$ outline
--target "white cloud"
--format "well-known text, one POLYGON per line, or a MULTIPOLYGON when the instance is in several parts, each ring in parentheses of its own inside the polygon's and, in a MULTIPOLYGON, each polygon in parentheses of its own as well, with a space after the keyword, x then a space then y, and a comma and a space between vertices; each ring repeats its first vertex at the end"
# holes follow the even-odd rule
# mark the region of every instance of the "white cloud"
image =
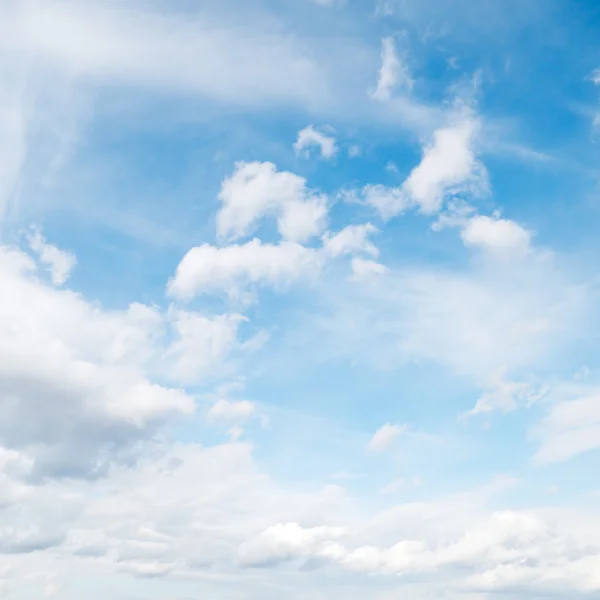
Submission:
POLYGON ((398 187, 387 187, 379 184, 364 186, 362 193, 365 202, 375 208, 385 220, 404 212, 411 207, 417 207, 423 214, 433 214, 441 211, 445 199, 460 194, 477 196, 487 191, 487 174, 484 166, 477 159, 473 148, 479 127, 478 119, 468 114, 462 114, 451 124, 435 131, 430 142, 424 146, 421 161, 411 172, 402 185, 398 187))
POLYGON ((399 57, 396 51, 394 40, 391 36, 382 40, 381 65, 377 86, 372 95, 373 99, 385 101, 391 99, 393 90, 397 87, 403 87, 409 90, 413 87, 413 80, 407 67, 399 57))
POLYGON ((545 388, 537 389, 531 384, 527 382, 519 382, 507 381, 502 374, 492 378, 486 387, 483 393, 476 403, 473 409, 466 414, 471 415, 484 414, 498 410, 504 412, 509 412, 515 410, 521 405, 529 405, 538 400, 545 392, 545 388))
POLYGON ((282 523, 269 527, 256 538, 243 544, 239 550, 240 564, 247 566, 265 566, 305 557, 312 557, 337 558, 343 553, 343 549, 335 540, 343 536, 347 532, 342 528, 324 526, 305 528, 296 523, 282 523))
POLYGON ((151 438, 158 427, 174 417, 193 413, 194 401, 182 391, 162 386, 149 380, 144 373, 144 365, 162 350, 155 344, 162 327, 161 316, 149 307, 133 303, 126 311, 106 311, 89 303, 80 295, 45 285, 36 276, 35 262, 18 250, 1 247, 0 252, 0 284, 3 300, 0 307, 0 407, 0 445, 23 452, 33 460, 32 471, 39 475, 91 476, 105 469, 113 459, 126 459, 129 451, 141 440, 151 438))
POLYGON ((272 216, 277 219, 279 231, 287 241, 302 242, 320 233, 325 226, 327 213, 326 198, 307 189, 305 179, 287 171, 278 172, 274 164, 266 162, 237 163, 234 173, 224 181, 219 196, 223 205, 217 216, 217 232, 219 236, 231 239, 239 239, 252 232, 260 219, 266 216, 272 216))
POLYGON ((290 202, 284 208, 278 220, 278 229, 284 240, 296 242, 303 242, 321 233, 325 227, 327 219, 327 204, 324 197, 313 197, 303 200, 290 202))
POLYGON ((28 3, 22 7, 14 24, 15 31, 13 52, 32 52, 42 58, 42 64, 60 68, 100 81, 117 82, 199 94, 223 102, 252 105, 283 101, 295 104, 325 98, 326 86, 320 69, 303 54, 301 44, 292 36, 285 36, 273 29, 262 27, 260 19, 236 28, 207 6, 186 14, 167 12, 160 6, 119 5, 115 3, 89 2, 84 5, 74 2, 60 1, 51 3, 28 3))
POLYGON ((559 528, 554 526, 540 515, 534 513, 511 511, 498 511, 474 524, 462 535, 451 541, 434 546, 421 539, 407 539, 385 548, 363 546, 346 553, 340 560, 341 565, 354 571, 389 574, 419 574, 444 573, 443 579, 452 580, 452 567, 465 568, 470 575, 463 583, 471 590, 499 591, 508 590, 517 583, 523 585, 523 590, 548 590, 559 584, 582 591, 587 587, 597 589, 599 582, 579 569, 585 565, 597 563, 599 557, 593 553, 586 557, 581 543, 572 539, 564 521, 559 528), (502 571, 511 577, 490 577, 490 573, 495 571, 499 575, 502 571))
POLYGON ((247 319, 240 314, 227 314, 210 317, 198 313, 175 309, 169 313, 169 321, 173 329, 175 336, 161 360, 165 374, 172 380, 182 383, 193 383, 226 372, 226 359, 238 346, 238 328, 240 323, 247 319))
POLYGON ((462 230, 461 235, 465 245, 479 247, 490 252, 499 253, 523 253, 529 250, 531 238, 531 233, 520 225, 511 220, 478 215, 469 219, 462 230))
MULTIPOLYGON (((316 552, 331 556, 329 538, 344 533, 340 526, 302 527, 294 523, 315 519, 328 521, 343 512, 344 498, 330 489, 303 492, 278 486, 256 466, 249 444, 229 443, 207 448, 194 444, 174 444, 168 449, 160 447, 134 464, 115 466, 105 478, 73 485, 67 480, 50 481, 43 485, 26 484, 26 496, 0 511, 0 549, 4 552, 20 552, 24 558, 58 560, 68 584, 72 581, 72 567, 78 565, 78 572, 127 573, 136 577, 175 575, 194 578, 209 569, 217 573, 232 572, 240 558, 246 567, 258 559, 283 560, 285 555, 309 555, 316 552), (37 549, 45 549, 46 553, 31 554, 37 549)), ((32 572, 25 561, 15 573, 16 578, 32 572)))
POLYGON ((348 356, 380 368, 394 368, 404 364, 437 365, 484 388, 497 373, 504 372, 510 382, 517 370, 538 369, 543 365, 555 364, 579 337, 585 318, 589 314, 590 290, 561 271, 550 256, 531 254, 515 264, 502 261, 480 261, 467 270, 395 268, 371 279, 371 285, 342 287, 336 281, 335 294, 329 294, 321 315, 300 325, 305 334, 312 329, 319 340, 314 346, 325 355, 348 356))
POLYGON ((175 275, 168 285, 168 293, 172 296, 186 300, 203 293, 225 293, 237 296, 243 286, 254 285, 269 285, 278 288, 287 286, 299 279, 309 278, 319 272, 322 260, 318 252, 291 242, 282 242, 277 245, 265 244, 256 238, 245 244, 228 246, 220 248, 206 244, 190 249, 178 266, 175 275))
POLYGON ((336 233, 327 232, 323 237, 323 247, 332 257, 336 257, 349 254, 358 254, 362 253, 377 257, 379 254, 377 247, 368 239, 370 235, 377 233, 379 230, 370 223, 359 225, 354 225, 348 226, 336 233))
POLYGON ((46 266, 50 272, 52 281, 54 285, 63 285, 69 278, 70 274, 76 263, 76 258, 72 253, 61 250, 45 241, 40 229, 35 228, 28 239, 31 249, 38 255, 40 262, 46 266))
POLYGON ((541 444, 534 457, 534 462, 538 464, 544 464, 567 461, 581 454, 600 449, 600 388, 574 384, 560 387, 550 395, 550 399, 554 399, 555 403, 551 407, 548 414, 532 431, 532 437, 541 444))
POLYGON ((431 142, 425 147, 420 164, 412 171, 403 185, 403 189, 424 214, 431 214, 440 210, 444 197, 449 194, 481 191, 487 185, 485 168, 477 160, 472 148, 478 129, 478 121, 468 116, 449 126, 436 131, 431 142))
POLYGON ((294 145, 295 150, 299 155, 303 151, 312 147, 319 147, 322 158, 331 159, 337 152, 337 148, 334 136, 329 136, 317 130, 311 125, 310 125, 298 132, 298 137, 294 145))
POLYGON ((369 184, 363 188, 362 193, 365 202, 377 210, 383 219, 388 219, 398 215, 409 209, 412 205, 409 197, 401 187, 389 187, 379 184, 369 184))
POLYGON ((358 257, 353 257, 351 262, 352 274, 353 272, 352 278, 357 281, 362 281, 385 274, 390 270, 383 265, 375 261, 358 257))
POLYGON ((407 427, 404 425, 400 425, 387 423, 377 430, 368 444, 369 451, 375 452, 379 452, 387 449, 390 445, 398 436, 407 431, 407 427))
POLYGON ((245 420, 251 417, 255 412, 256 409, 255 404, 247 400, 235 401, 229 401, 225 399, 220 399, 214 404, 213 404, 208 412, 208 417, 217 420, 231 420, 236 421, 245 420))

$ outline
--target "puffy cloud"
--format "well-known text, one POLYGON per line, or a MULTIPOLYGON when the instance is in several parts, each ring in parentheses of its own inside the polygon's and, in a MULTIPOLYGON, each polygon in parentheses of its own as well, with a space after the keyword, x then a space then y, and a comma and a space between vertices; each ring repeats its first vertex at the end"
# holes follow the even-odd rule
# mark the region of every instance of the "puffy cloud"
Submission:
POLYGON ((383 218, 388 219, 401 213, 414 206, 425 214, 437 213, 442 209, 445 198, 460 194, 477 195, 483 193, 487 188, 487 173, 482 163, 478 161, 473 148, 479 127, 478 119, 466 112, 456 117, 453 123, 435 131, 430 142, 424 146, 421 161, 412 171, 400 187, 388 187, 380 185, 367 185, 362 192, 364 201, 375 208, 383 218))
POLYGON ((395 439, 403 433, 407 431, 407 427, 404 425, 400 425, 387 423, 377 430, 368 444, 368 450, 372 452, 379 452, 388 448, 395 439))
POLYGON ((9 452, 18 452, 27 465, 20 477, 70 476, 91 477, 103 474, 113 461, 131 461, 142 442, 151 440, 160 429, 174 418, 192 414, 195 402, 181 389, 168 387, 148 377, 148 373, 177 383, 197 383, 209 377, 213 379, 222 371, 230 353, 246 347, 238 342, 237 329, 242 317, 236 313, 212 317, 178 309, 163 314, 151 307, 134 303, 125 310, 109 311, 87 301, 80 294, 48 285, 38 278, 36 264, 28 255, 14 248, 0 247, 0 285, 4 293, 0 309, 0 444, 9 452))
POLYGON ((284 240, 288 240, 300 242, 305 241, 319 234, 325 227, 327 215, 327 206, 324 198, 320 197, 314 197, 309 199, 301 201, 294 201, 287 204, 281 214, 278 220, 278 229, 284 240))
POLYGON ((50 272, 52 281, 56 285, 63 285, 68 279, 72 270, 76 264, 76 258, 72 253, 61 250, 45 241, 40 229, 35 229, 29 237, 29 243, 32 250, 38 255, 40 262, 46 266, 50 272))
POLYGON ((0 441, 4 446, 25 451, 35 460, 34 470, 39 473, 88 475, 102 470, 111 458, 137 440, 151 435, 157 425, 178 414, 188 414, 193 411, 193 401, 180 390, 166 388, 147 380, 140 366, 156 325, 156 316, 151 308, 134 305, 126 312, 103 312, 72 292, 55 290, 36 280, 34 263, 20 251, 1 248, 0 253, 0 278, 4 299, 0 310, 0 380, 1 410, 0 441))
POLYGON ((461 235, 465 245, 479 247, 487 251, 495 253, 524 253, 530 248, 531 233, 520 225, 511 220, 478 215, 469 219, 462 230, 461 235))
POLYGON ((304 528, 296 523, 281 523, 268 528, 256 538, 243 544, 239 550, 240 563, 245 566, 270 566, 278 563, 305 557, 320 557, 333 559, 342 555, 344 551, 342 546, 334 541, 346 533, 343 528, 323 526, 308 528, 304 528))
POLYGON ((403 189, 424 214, 430 214, 440 210, 445 195, 468 191, 477 192, 486 186, 486 172, 482 164, 478 162, 472 148, 479 126, 476 119, 466 116, 449 126, 436 131, 431 142, 425 147, 420 164, 414 168, 403 185, 403 189))
POLYGON ((390 99, 393 91, 396 87, 400 86, 410 90, 413 86, 413 80, 407 67, 400 59, 396 51, 394 40, 392 37, 382 39, 381 64, 377 86, 372 95, 375 100, 385 101, 390 99))
POLYGON ((337 148, 334 136, 329 136, 317 130, 311 124, 298 133, 298 136, 294 146, 295 151, 299 154, 303 151, 315 146, 319 148, 322 157, 328 159, 332 158, 337 152, 337 148))
POLYGON ((368 239, 370 235, 378 232, 378 229, 370 223, 359 225, 354 225, 348 226, 335 234, 328 232, 323 236, 323 247, 331 256, 335 257, 348 254, 357 254, 362 253, 377 257, 379 252, 376 246, 368 239))
POLYGON ((217 232, 219 236, 231 239, 239 239, 251 233, 260 219, 266 216, 274 216, 277 220, 279 232, 287 241, 302 242, 320 233, 326 224, 327 206, 325 197, 309 191, 304 178, 286 171, 278 171, 273 163, 265 162, 237 163, 234 173, 223 182, 219 197, 223 205, 217 216, 217 232))
POLYGON ((300 278, 309 278, 320 270, 322 262, 322 256, 316 251, 292 242, 282 242, 276 245, 263 243, 256 238, 245 244, 217 247, 206 244, 190 249, 178 266, 175 275, 168 285, 168 294, 181 299, 189 299, 198 294, 209 293, 226 293, 232 295, 239 294, 241 287, 249 285, 268 285, 276 287, 287 286, 300 278))
MULTIPOLYGON (((558 567, 557 574, 566 575, 564 566, 566 556, 575 564, 584 548, 569 538, 568 530, 553 530, 552 526, 539 516, 525 512, 502 511, 494 513, 486 519, 465 531, 463 535, 454 540, 434 547, 423 540, 404 540, 387 548, 368 546, 358 548, 345 554, 341 560, 342 564, 351 570, 375 573, 402 574, 428 573, 452 567, 461 567, 478 574, 469 581, 476 588, 477 577, 484 579, 488 568, 517 570, 532 575, 529 583, 534 590, 536 583, 539 590, 549 583, 548 576, 558 567)), ((510 582, 497 581, 486 589, 499 591, 510 587, 510 582)))
POLYGON ((231 571, 242 555, 248 557, 269 554, 280 559, 282 551, 308 555, 320 549, 325 553, 331 548, 328 539, 342 532, 336 525, 305 529, 294 525, 272 526, 273 522, 290 523, 318 518, 328 520, 343 507, 344 499, 326 489, 303 492, 278 486, 259 470, 253 459, 250 444, 229 443, 206 448, 195 444, 183 445, 175 444, 146 455, 132 465, 115 465, 104 479, 76 484, 63 480, 51 481, 42 486, 27 485, 27 495, 0 513, 0 551, 27 554, 45 547, 48 558, 60 554, 63 565, 97 566, 104 572, 122 572, 138 577, 160 577, 173 572, 190 575, 209 569, 219 572, 231 571), (55 555, 49 550, 59 546, 55 555), (277 548, 268 545, 275 540, 277 548))

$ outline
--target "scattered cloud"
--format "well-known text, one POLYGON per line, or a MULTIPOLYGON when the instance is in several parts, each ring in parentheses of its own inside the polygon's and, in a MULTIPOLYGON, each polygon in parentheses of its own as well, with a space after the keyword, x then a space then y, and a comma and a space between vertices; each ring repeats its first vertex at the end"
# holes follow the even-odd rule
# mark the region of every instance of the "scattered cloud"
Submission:
POLYGON ((381 59, 382 63, 376 88, 372 93, 373 99, 381 101, 387 101, 391 99, 393 91, 397 88, 403 88, 409 91, 413 88, 414 83, 409 70, 397 53, 394 40, 391 36, 382 40, 382 44, 381 59))
POLYGON ((461 235, 465 245, 479 247, 487 251, 501 254, 512 253, 525 253, 530 249, 531 232, 512 220, 478 215, 469 219, 462 230, 461 235))
POLYGON ((217 216, 217 232, 220 237, 230 239, 239 239, 251 234, 260 219, 266 216, 274 216, 277 220, 279 232, 286 241, 303 242, 321 233, 326 224, 327 208, 326 197, 308 190, 305 179, 290 172, 279 172, 273 163, 265 162, 253 162, 251 163, 237 163, 234 173, 223 182, 219 197, 223 205, 217 216))
POLYGON ((331 159, 336 154, 338 150, 334 136, 329 136, 317 130, 311 124, 298 133, 298 138, 294 144, 294 148, 297 154, 301 154, 305 151, 308 156, 308 150, 312 147, 318 147, 322 158, 331 159))
MULTIPOLYGON (((388 600, 401 594, 408 598, 548 597, 583 598, 600 593, 600 520, 591 468, 600 444, 600 394, 594 369, 596 287, 589 206, 575 200, 569 205, 579 242, 567 255, 551 245, 564 231, 552 229, 565 188, 577 199, 591 180, 572 162, 593 159, 593 144, 575 145, 576 126, 562 145, 574 157, 569 166, 546 177, 551 160, 513 138, 517 129, 547 147, 555 142, 544 127, 557 107, 546 93, 543 118, 507 107, 502 85, 517 73, 502 66, 523 64, 508 35, 500 53, 485 45, 494 82, 477 112, 475 99, 484 75, 463 72, 481 53, 470 54, 469 30, 514 29, 503 14, 540 14, 535 0, 513 12, 498 0, 472 11, 456 35, 449 31, 468 2, 436 1, 437 16, 419 3, 387 0, 372 7, 342 0, 221 2, 17 1, 0 3, 0 555, 0 597, 191 597, 258 600, 267 597, 324 600, 329 596, 388 600), (521 184, 515 163, 545 190, 544 219, 527 206, 527 224, 509 218, 522 194, 497 195, 503 210, 488 209, 488 169, 505 191, 521 184), (178 264, 152 244, 132 244, 131 202, 139 203, 142 219, 172 218, 178 264), (418 45, 419 85, 415 81, 400 35, 390 36, 399 18, 418 45), (93 221, 105 202, 115 203, 121 235, 112 235, 93 221), (366 432, 362 398, 378 398, 369 408, 383 426, 366 432), (294 159, 293 152, 327 159, 327 168, 294 159), (431 230, 413 215, 387 223, 411 210, 431 218, 431 230), (492 431, 491 415, 518 411, 492 431), (486 153, 512 157, 510 170, 499 160, 482 161, 486 153), (220 184, 215 215, 206 191, 220 184), (408 158, 416 135, 421 156, 408 158), (33 216, 45 226, 23 231, 33 216), (425 396, 426 414, 410 404, 425 396), (515 475, 489 473, 492 463, 515 475), (536 246, 537 230, 549 250, 536 246), (75 207, 78 221, 64 218, 75 207)), ((555 89, 545 74, 530 89, 555 89)))
POLYGON ((431 142, 425 146, 420 164, 412 170, 402 188, 425 215, 438 212, 446 195, 468 192, 476 193, 486 189, 487 181, 485 168, 475 157, 473 146, 478 128, 478 120, 470 116, 458 118, 456 123, 436 131, 431 142))
POLYGON ((370 223, 348 226, 342 230, 335 234, 328 232, 323 236, 323 247, 331 256, 336 257, 348 254, 358 254, 362 253, 376 257, 379 255, 378 249, 367 237, 378 232, 378 229, 370 223))
POLYGON ((321 255, 316 251, 292 242, 282 242, 278 244, 266 244, 256 238, 244 244, 217 247, 206 244, 190 249, 178 265, 175 275, 168 284, 168 292, 171 296, 184 300, 190 299, 199 294, 223 293, 239 297, 244 286, 251 285, 266 285, 278 288, 283 288, 300 279, 309 279, 320 271, 322 262, 321 255))
POLYGON ((388 448, 395 439, 408 430, 406 425, 400 425, 387 423, 377 430, 368 444, 368 450, 372 452, 380 452, 388 448))
POLYGON ((545 388, 537 389, 529 382, 516 382, 506 381, 503 376, 496 376, 491 379, 484 392, 477 401, 473 409, 466 414, 471 415, 484 414, 498 410, 504 412, 509 412, 514 410, 523 405, 530 405, 540 399, 546 392, 545 388))
POLYGON ((479 122, 477 118, 467 113, 458 116, 453 123, 435 131, 430 141, 424 146, 421 161, 410 173, 402 185, 398 187, 389 187, 378 184, 370 184, 364 187, 362 193, 365 202, 377 210, 384 220, 398 215, 413 207, 427 215, 438 213, 443 207, 445 200, 451 199, 458 195, 477 196, 487 192, 487 173, 485 167, 475 156, 474 145, 479 127, 479 122))
POLYGON ((61 250, 45 241, 44 237, 39 229, 34 229, 28 239, 31 249, 38 255, 40 262, 46 266, 50 272, 53 285, 61 286, 69 279, 71 272, 76 264, 76 258, 72 253, 61 250))

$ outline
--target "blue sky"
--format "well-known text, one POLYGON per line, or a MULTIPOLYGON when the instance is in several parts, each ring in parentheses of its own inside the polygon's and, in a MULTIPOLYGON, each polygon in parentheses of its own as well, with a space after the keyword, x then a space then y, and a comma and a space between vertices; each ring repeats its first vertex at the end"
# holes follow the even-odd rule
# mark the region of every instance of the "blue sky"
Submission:
POLYGON ((600 12, 594 2, 541 0, 302 0, 140 1, 8 0, 0 5, 0 596, 11 599, 221 600, 354 599, 460 600, 600 597, 600 520, 597 479, 600 436, 598 237, 600 222, 600 12))

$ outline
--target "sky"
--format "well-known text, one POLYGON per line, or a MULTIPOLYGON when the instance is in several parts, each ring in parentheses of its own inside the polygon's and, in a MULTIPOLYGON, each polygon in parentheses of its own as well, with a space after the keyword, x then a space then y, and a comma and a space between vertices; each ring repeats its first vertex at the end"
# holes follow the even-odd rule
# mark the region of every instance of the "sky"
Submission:
POLYGON ((0 595, 11 600, 332 600, 499 600, 600 598, 600 277, 600 6, 589 0, 2 0, 0 8, 0 595))

